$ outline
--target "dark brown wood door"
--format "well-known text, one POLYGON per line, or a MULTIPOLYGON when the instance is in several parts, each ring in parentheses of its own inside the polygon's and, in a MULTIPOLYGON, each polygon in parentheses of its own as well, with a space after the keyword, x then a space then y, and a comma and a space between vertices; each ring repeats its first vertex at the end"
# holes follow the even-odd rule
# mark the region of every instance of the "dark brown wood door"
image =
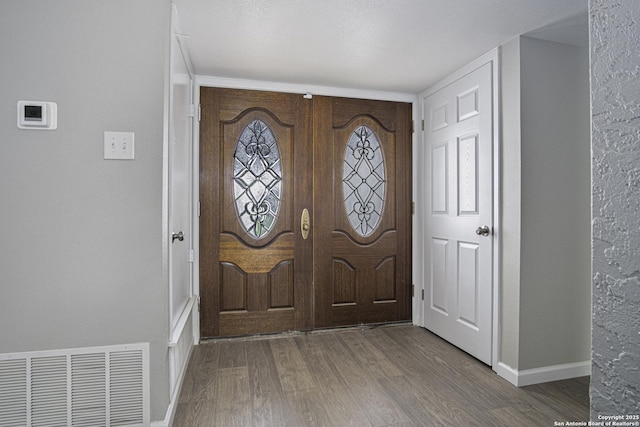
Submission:
POLYGON ((310 147, 312 102, 299 95, 211 88, 201 88, 200 181, 200 269, 201 337, 230 336, 309 329, 311 325, 312 238, 302 239, 300 214, 305 208, 311 211, 312 196, 311 185, 312 156, 310 147))
POLYGON ((314 259, 315 327, 325 327, 408 320, 411 316, 411 104, 326 97, 314 97, 314 259))
POLYGON ((203 338, 289 331, 324 327, 406 320, 411 318, 410 292, 411 228, 411 104, 323 97, 304 99, 303 95, 227 89, 201 88, 200 177, 200 270, 201 334, 203 338), (304 239, 302 213, 307 208, 309 215, 309 235, 304 239))

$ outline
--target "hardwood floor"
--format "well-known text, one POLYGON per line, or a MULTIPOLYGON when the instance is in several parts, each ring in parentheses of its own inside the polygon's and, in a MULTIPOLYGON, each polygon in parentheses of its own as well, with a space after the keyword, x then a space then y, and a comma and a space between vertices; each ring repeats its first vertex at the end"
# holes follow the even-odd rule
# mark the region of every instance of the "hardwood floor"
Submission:
POLYGON ((587 421, 589 416, 588 377, 517 388, 495 374, 490 368, 424 329, 405 324, 239 339, 216 340, 199 345, 195 349, 186 374, 173 427, 229 426, 553 426, 555 421, 587 421))

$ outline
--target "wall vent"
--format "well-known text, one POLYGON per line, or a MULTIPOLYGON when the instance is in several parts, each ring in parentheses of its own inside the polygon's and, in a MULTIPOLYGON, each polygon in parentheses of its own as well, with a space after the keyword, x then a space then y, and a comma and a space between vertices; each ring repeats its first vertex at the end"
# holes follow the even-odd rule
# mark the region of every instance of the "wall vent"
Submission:
POLYGON ((0 354, 0 427, 133 427, 149 425, 149 343, 127 345, 20 353, 0 354))

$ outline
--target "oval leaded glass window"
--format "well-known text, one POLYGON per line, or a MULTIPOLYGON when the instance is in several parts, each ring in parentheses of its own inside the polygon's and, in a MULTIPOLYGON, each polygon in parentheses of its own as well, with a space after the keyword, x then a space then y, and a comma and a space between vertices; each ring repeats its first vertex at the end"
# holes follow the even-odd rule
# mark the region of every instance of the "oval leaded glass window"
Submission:
POLYGON ((267 235, 275 223, 278 213, 282 188, 282 175, 281 160, 277 141, 270 127, 262 121, 257 119, 249 123, 242 131, 237 143, 234 155, 234 194, 236 210, 239 220, 246 232, 254 238, 259 239, 267 235))
POLYGON ((377 227, 382 215, 385 196, 385 167, 382 149, 378 138, 374 131, 365 125, 361 125, 352 133, 347 145, 344 158, 343 181, 344 202, 349 221, 354 230, 362 237, 369 236, 377 227))

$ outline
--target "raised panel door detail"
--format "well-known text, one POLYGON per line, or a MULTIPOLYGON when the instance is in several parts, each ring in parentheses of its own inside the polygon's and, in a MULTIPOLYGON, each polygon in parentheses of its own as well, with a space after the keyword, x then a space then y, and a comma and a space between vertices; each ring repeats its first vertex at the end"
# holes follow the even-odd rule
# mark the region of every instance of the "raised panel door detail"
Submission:
POLYGON ((458 199, 459 214, 463 215, 478 214, 478 209, 477 203, 478 197, 478 178, 477 174, 478 168, 478 134, 470 136, 466 136, 458 139, 458 193, 458 199))
POLYGON ((220 265, 222 282, 220 293, 220 311, 238 311, 247 309, 247 274, 240 269, 234 264, 221 261, 220 265))
POLYGON ((378 303, 385 302, 394 302, 396 299, 396 289, 395 285, 396 269, 396 256, 392 256, 384 259, 374 268, 375 274, 375 294, 374 301, 378 303))
POLYGON ((345 208, 349 222, 356 233, 363 237, 369 236, 377 227, 382 216, 385 199, 385 164, 383 151, 378 138, 374 131, 366 125, 360 125, 351 135, 345 150, 343 172, 343 188, 345 208))
POLYGON ((333 259, 333 305, 350 305, 356 303, 356 269, 346 261, 341 259, 333 259))
POLYGON ((270 306, 271 309, 293 308, 294 304, 294 279, 293 260, 286 260, 277 265, 269 274, 270 306))
POLYGON ((457 320, 465 325, 477 330, 478 320, 478 249, 479 245, 475 243, 458 242, 458 276, 457 280, 458 284, 458 316, 457 320))
POLYGON ((478 107, 478 87, 475 87, 457 96, 457 106, 458 122, 460 122, 475 116, 479 114, 478 107))
POLYGON ((431 296, 432 308, 443 314, 448 314, 447 291, 447 277, 446 273, 447 269, 447 250, 449 242, 448 240, 432 238, 431 265, 432 276, 431 279, 431 290, 432 294, 431 296))
POLYGON ((431 120, 432 124, 431 131, 434 132, 447 127, 448 126, 447 115, 447 103, 431 110, 431 120))
POLYGON ((251 122, 242 130, 235 149, 233 170, 234 196, 237 215, 245 231, 254 238, 259 239, 268 234, 277 218, 282 190, 282 165, 277 141, 271 128, 263 121, 256 119, 251 122))
POLYGON ((432 210, 434 214, 446 214, 448 211, 448 146, 445 142, 444 144, 435 146, 432 149, 432 162, 431 166, 432 180, 431 196, 432 200, 432 210))

